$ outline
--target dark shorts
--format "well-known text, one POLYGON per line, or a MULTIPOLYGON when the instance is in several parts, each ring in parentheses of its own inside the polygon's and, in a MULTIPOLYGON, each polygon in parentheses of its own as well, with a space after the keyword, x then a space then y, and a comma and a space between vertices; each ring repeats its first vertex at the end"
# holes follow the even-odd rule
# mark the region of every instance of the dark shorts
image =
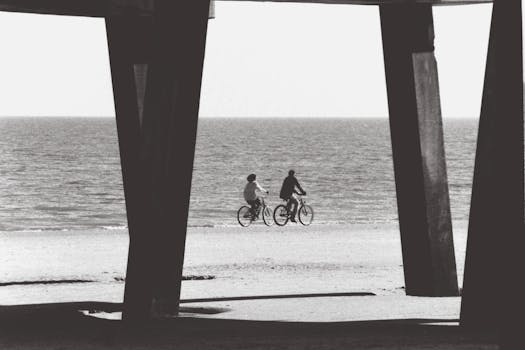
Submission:
POLYGON ((283 198, 284 200, 289 201, 291 200, 293 203, 293 201, 298 202, 298 200, 295 194, 290 194, 292 195, 285 197, 287 198, 283 198))
POLYGON ((247 202, 252 208, 256 208, 260 206, 261 204, 261 202, 259 198, 258 198, 254 200, 247 200, 247 202))

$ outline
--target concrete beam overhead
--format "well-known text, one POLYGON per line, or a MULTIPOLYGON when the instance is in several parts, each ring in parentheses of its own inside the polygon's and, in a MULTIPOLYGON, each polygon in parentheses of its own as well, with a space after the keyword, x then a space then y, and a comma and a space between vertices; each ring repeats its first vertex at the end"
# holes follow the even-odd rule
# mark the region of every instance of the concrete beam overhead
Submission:
MULTIPOLYGON (((94 17, 104 17, 112 15, 133 15, 144 16, 151 15, 154 9, 154 0, 0 0, 0 11, 45 14, 94 17)), ((438 5, 457 5, 489 3, 493 0, 215 0, 220 1, 284 2, 293 3, 313 3, 367 5, 396 4, 418 3, 438 5)))

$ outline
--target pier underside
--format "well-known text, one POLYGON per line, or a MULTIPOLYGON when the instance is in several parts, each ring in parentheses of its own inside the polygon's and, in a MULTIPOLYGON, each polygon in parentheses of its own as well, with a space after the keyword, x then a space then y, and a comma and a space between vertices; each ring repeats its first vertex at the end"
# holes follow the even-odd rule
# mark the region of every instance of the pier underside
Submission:
MULTIPOLYGON (((0 11, 64 15, 94 17, 105 17, 115 15, 122 15, 143 16, 152 15, 155 9, 155 0, 91 0, 87 1, 83 0, 0 0, 0 11)), ((236 1, 298 3, 342 4, 367 5, 398 4, 416 3, 438 5, 457 5, 489 3, 493 0, 415 0, 411 1, 403 0, 262 0, 214 0, 217 1, 236 1)))

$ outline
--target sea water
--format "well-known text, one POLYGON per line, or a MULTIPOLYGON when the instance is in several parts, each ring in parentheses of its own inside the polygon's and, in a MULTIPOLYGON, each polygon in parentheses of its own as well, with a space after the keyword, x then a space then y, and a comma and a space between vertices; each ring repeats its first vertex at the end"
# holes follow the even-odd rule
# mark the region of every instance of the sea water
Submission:
MULTIPOLYGON (((260 184, 271 192, 266 199, 268 205, 275 206, 282 202, 278 197, 281 184, 290 169, 294 169, 299 181, 308 194, 307 200, 315 209, 315 224, 358 224, 371 225, 394 224, 398 221, 391 144, 387 118, 200 118, 198 128, 188 225, 194 227, 208 227, 236 225, 236 211, 243 203, 242 192, 248 174, 255 173, 260 184)), ((115 118, 14 118, 0 118, 0 231, 24 231, 112 229, 125 227, 127 223, 125 209, 115 118)), ((477 119, 444 119, 445 143, 452 214, 454 221, 466 221, 468 217, 477 130, 477 119)))

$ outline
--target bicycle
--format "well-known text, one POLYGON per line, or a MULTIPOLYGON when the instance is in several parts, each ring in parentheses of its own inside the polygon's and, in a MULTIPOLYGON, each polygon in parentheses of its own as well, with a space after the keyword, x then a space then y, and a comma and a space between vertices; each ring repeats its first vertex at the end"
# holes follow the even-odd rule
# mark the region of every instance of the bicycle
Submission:
POLYGON ((261 198, 261 204, 258 208, 254 214, 254 212, 251 207, 245 205, 241 206, 237 213, 237 217, 239 224, 243 227, 249 226, 252 222, 256 221, 262 212, 262 220, 266 226, 270 226, 273 224, 272 215, 272 211, 271 207, 267 206, 263 197, 259 197, 261 198))
MULTIPOLYGON (((297 216, 299 221, 302 225, 306 226, 310 225, 313 220, 314 216, 314 212, 311 206, 306 204, 306 200, 302 196, 298 196, 299 201, 298 206, 297 216)), ((291 217, 291 212, 289 208, 289 203, 281 204, 276 207, 273 213, 273 217, 276 224, 280 226, 283 226, 287 224, 291 217)))

